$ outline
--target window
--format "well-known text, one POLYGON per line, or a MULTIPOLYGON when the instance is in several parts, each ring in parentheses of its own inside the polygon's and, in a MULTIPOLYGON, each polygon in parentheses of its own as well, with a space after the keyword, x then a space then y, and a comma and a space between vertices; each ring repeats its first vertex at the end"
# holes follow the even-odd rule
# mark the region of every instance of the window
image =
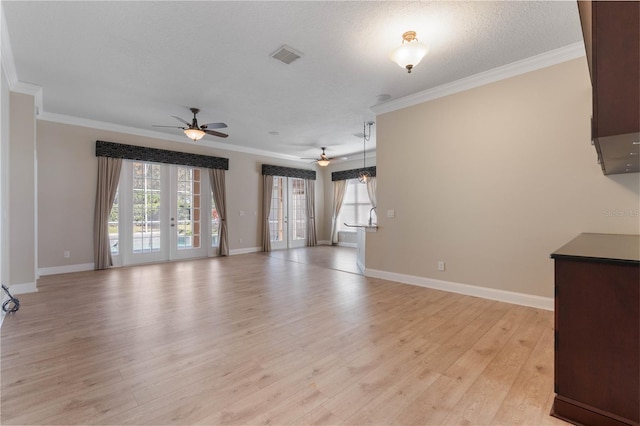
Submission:
POLYGON ((211 247, 219 247, 219 227, 220 223, 217 208, 215 204, 215 200, 211 196, 211 247))
POLYGON ((109 217, 108 226, 109 237, 111 253, 113 255, 119 255, 119 189, 121 188, 118 187, 109 217))
MULTIPOLYGON (((344 223, 355 224, 367 224, 369 220, 370 209, 372 208, 367 190, 367 185, 360 183, 358 179, 349 179, 347 185, 345 195, 338 219, 338 231, 354 231, 354 228, 345 227, 344 223)), ((376 213, 374 209, 372 216, 374 223, 376 222, 376 213)))

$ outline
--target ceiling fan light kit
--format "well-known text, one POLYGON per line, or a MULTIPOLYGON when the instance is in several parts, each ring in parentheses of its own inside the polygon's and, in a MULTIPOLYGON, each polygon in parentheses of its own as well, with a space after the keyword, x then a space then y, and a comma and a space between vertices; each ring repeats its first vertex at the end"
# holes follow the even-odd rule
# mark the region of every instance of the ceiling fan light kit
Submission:
POLYGON ((209 129, 212 128, 218 129, 227 127, 226 123, 208 123, 199 126, 197 120, 197 114, 201 111, 197 108, 189 108, 193 114, 193 118, 191 123, 177 116, 171 116, 187 126, 188 127, 178 126, 165 126, 155 125, 152 127, 162 127, 181 128, 186 136, 194 141, 197 141, 201 139, 207 134, 224 138, 229 136, 226 134, 209 129))
POLYGON ((325 167, 329 165, 331 160, 335 159, 333 158, 329 158, 325 153, 326 147, 321 147, 322 151, 322 153, 319 159, 313 158, 303 158, 301 159, 313 160, 321 167, 325 167))
POLYGON ((401 45, 392 52, 391 59, 401 67, 407 69, 408 73, 411 73, 413 68, 420 63, 420 62, 429 51, 429 47, 425 44, 418 41, 417 36, 415 31, 408 31, 402 34, 403 41, 401 45))
POLYGON ((188 128, 183 130, 186 136, 194 141, 197 141, 203 138, 205 134, 205 132, 199 129, 193 128, 188 128))

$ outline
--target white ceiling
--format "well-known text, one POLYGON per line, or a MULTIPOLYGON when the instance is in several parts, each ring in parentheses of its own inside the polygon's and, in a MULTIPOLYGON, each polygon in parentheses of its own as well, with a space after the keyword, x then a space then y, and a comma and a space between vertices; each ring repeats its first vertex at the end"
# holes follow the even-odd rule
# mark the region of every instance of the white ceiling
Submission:
MULTIPOLYGON (((208 136, 199 143, 221 148, 220 142, 242 148, 263 150, 295 157, 319 156, 321 146, 326 146, 328 156, 343 156, 361 152, 363 141, 352 134, 362 132, 363 122, 376 119, 370 107, 379 103, 378 95, 389 94, 393 100, 583 40, 575 2, 474 2, 322 1, 136 2, 104 1, 57 2, 3 1, 3 5, 18 81, 42 86, 44 113, 131 127, 187 142, 180 129, 153 129, 152 125, 179 125, 172 114, 190 120, 189 107, 200 107, 199 123, 226 121, 230 137, 224 140, 208 136), (415 29, 420 40, 432 48, 426 58, 409 74, 388 59, 391 51, 400 44, 402 32, 415 29), (302 57, 288 66, 270 57, 284 43, 303 53, 302 57)), ((375 147, 375 134, 367 149, 375 147)))

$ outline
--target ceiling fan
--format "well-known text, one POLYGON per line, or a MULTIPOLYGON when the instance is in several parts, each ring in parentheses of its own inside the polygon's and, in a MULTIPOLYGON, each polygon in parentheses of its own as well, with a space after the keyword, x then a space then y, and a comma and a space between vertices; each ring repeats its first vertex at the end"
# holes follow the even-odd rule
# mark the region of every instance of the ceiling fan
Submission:
POLYGON ((171 116, 187 126, 188 127, 178 126, 167 126, 155 125, 152 127, 158 127, 179 128, 183 130, 186 136, 195 141, 197 141, 203 138, 205 134, 207 134, 223 138, 229 137, 227 134, 215 131, 209 129, 218 129, 227 127, 226 123, 211 123, 203 124, 199 126, 197 120, 196 116, 199 112, 199 108, 189 108, 193 114, 193 118, 191 123, 177 116, 171 116))
POLYGON ((322 154, 321 154, 319 159, 317 158, 301 158, 304 159, 311 160, 315 160, 319 166, 324 167, 328 166, 331 160, 335 159, 333 158, 329 158, 325 153, 326 147, 322 147, 322 154))

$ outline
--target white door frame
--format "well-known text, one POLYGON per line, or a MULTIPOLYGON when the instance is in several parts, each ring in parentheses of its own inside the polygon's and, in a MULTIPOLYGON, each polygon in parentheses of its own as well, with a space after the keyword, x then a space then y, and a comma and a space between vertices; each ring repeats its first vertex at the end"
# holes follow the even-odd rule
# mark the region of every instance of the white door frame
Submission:
POLYGON ((181 259, 200 258, 215 255, 216 247, 211 247, 211 213, 212 201, 210 185, 208 175, 205 169, 200 168, 200 247, 195 249, 188 248, 178 249, 179 236, 177 222, 178 222, 177 183, 178 167, 188 167, 184 166, 144 162, 145 161, 124 160, 119 185, 119 255, 112 256, 114 266, 120 266, 150 263, 181 259), (134 162, 148 163, 160 166, 160 208, 159 212, 160 232, 159 242, 160 250, 148 253, 133 253, 133 220, 132 216, 133 208, 133 166, 134 162))
MULTIPOLYGON (((170 189, 170 225, 169 260, 197 258, 207 257, 210 243, 211 233, 210 229, 211 221, 209 218, 211 209, 211 193, 209 179, 205 169, 195 167, 171 165, 170 179, 169 183, 170 189), (179 221, 178 206, 178 167, 186 167, 200 170, 199 193, 199 213, 197 213, 199 222, 199 247, 195 248, 190 248, 184 247, 180 250, 179 245, 181 238, 189 238, 189 236, 183 236, 179 234, 178 219, 179 221)), ((196 236, 191 236, 193 245, 196 236)))
MULTIPOLYGON (((304 182, 303 179, 279 176, 274 176, 274 179, 282 179, 284 187, 282 205, 283 203, 283 215, 282 219, 283 223, 283 240, 271 240, 271 246, 272 250, 295 248, 306 246, 306 238, 300 239, 294 239, 294 219, 295 215, 294 208, 294 203, 292 199, 293 189, 293 184, 294 180, 300 180, 304 182)), ((307 215, 304 216, 305 235, 306 237, 306 227, 307 215)))

